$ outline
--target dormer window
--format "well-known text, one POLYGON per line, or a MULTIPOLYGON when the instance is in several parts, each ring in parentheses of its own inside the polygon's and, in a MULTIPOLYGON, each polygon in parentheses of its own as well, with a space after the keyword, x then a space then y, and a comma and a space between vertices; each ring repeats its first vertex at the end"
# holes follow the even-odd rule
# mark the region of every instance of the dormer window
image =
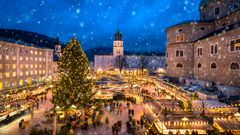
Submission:
POLYGON ((177 34, 176 37, 176 42, 183 42, 185 39, 184 34, 177 34))
POLYGON ((220 8, 218 7, 216 8, 215 9, 215 15, 219 15, 220 13, 220 8))

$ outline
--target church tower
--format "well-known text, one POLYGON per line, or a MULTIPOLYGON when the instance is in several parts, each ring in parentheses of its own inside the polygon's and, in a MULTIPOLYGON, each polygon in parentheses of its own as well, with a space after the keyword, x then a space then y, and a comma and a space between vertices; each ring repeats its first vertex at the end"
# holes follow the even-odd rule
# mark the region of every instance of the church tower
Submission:
POLYGON ((55 43, 55 53, 60 57, 62 54, 62 50, 60 42, 58 36, 55 43))
POLYGON ((123 43, 122 39, 122 35, 119 30, 115 33, 115 39, 113 43, 113 55, 114 57, 119 56, 123 56, 124 54, 123 43))

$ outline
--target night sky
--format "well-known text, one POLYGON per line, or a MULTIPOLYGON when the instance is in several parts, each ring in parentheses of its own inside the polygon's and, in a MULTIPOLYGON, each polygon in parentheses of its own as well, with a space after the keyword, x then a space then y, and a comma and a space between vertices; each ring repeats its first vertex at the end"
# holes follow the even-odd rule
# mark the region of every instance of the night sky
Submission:
POLYGON ((10 28, 26 30, 48 35, 48 36, 55 37, 59 36, 60 40, 64 42, 68 41, 70 37, 75 36, 80 40, 84 49, 94 48, 100 46, 112 47, 113 36, 117 29, 119 28, 123 35, 125 50, 136 51, 159 51, 164 52, 166 44, 166 35, 164 31, 167 27, 185 20, 194 20, 199 18, 199 4, 200 0, 0 0, 0 28, 10 28))

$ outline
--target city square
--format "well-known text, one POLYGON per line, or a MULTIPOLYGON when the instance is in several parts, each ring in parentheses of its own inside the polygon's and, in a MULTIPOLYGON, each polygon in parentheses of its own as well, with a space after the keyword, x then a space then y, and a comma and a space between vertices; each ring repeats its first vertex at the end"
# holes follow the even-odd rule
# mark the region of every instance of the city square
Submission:
MULTIPOLYGON (((32 17, 22 13, 22 21, 13 22, 0 19, 0 42, 0 135, 176 135, 240 135, 240 0, 201 0, 195 1, 187 0, 177 2, 183 8, 182 14, 186 13, 186 17, 167 22, 160 30, 156 24, 151 22, 149 28, 143 24, 149 20, 139 18, 152 15, 157 20, 165 15, 155 15, 160 12, 166 14, 162 11, 156 5, 167 11, 171 9, 168 16, 175 16, 179 11, 173 1, 163 0, 162 4, 156 0, 139 3, 135 1, 120 1, 113 3, 106 1, 85 0, 81 2, 71 1, 64 3, 69 6, 63 7, 63 1, 56 2, 40 0, 37 8, 31 11, 32 17), (47 12, 55 14, 51 18, 54 25, 47 24, 48 20, 44 18, 45 22, 37 21, 38 27, 30 26, 35 13, 38 18, 47 17, 47 12), (78 22, 83 15, 86 20, 96 16, 92 8, 96 8, 98 19, 90 23, 78 22), (106 23, 104 27, 105 31, 98 32, 90 31, 95 24, 106 23), (124 16, 129 23, 125 24, 116 19, 114 14, 121 12, 120 18, 124 16), (120 10, 126 6, 131 9, 112 12, 117 3, 121 5, 120 10), (67 33, 58 31, 54 28, 63 24, 59 29, 70 28, 72 32, 67 33), (101 19, 110 17, 114 20, 111 25, 101 19), (157 36, 152 38, 155 30, 163 35, 164 40, 157 36), (37 33, 47 31, 47 26, 57 31, 41 34, 37 33), (70 21, 75 20, 79 26, 65 25, 70 21), (143 9, 146 8, 146 14, 136 10, 137 5, 143 9), (60 24, 55 24, 57 17, 63 18, 60 24), (112 15, 99 17, 101 13, 112 13, 112 15), (195 11, 188 12, 187 8, 199 8, 195 11), (59 7, 63 8, 63 11, 52 11, 59 7), (83 31, 91 33, 87 35, 81 35, 83 31), (106 8, 110 11, 102 11, 102 7, 106 8), (155 14, 150 14, 151 10, 156 10, 155 14), (63 21, 66 17, 71 20, 63 21), (133 42, 136 38, 140 42, 133 42), (191 18, 195 20, 182 20, 191 18), (87 10, 83 5, 88 5, 87 10), (76 33, 77 29, 82 32, 76 33), (130 25, 136 25, 136 28, 130 25), (129 13, 130 17, 125 13, 129 13)), ((3 1, 1 6, 6 9, 3 5, 11 2, 3 1)), ((11 11, 13 17, 17 16, 16 11, 11 11)), ((18 8, 20 2, 16 2, 14 7, 18 8)), ((8 17, 3 10, 0 14, 8 17)), ((95 30, 99 30, 99 26, 94 26, 95 30)))

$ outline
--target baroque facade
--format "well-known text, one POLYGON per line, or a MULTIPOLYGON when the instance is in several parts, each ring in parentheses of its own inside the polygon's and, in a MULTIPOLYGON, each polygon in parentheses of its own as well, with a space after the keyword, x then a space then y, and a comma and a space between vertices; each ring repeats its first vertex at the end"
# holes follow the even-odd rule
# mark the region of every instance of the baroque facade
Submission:
POLYGON ((181 80, 185 82, 190 79, 197 80, 205 85, 209 85, 209 82, 214 85, 217 84, 236 86, 240 86, 240 0, 202 0, 199 7, 200 13, 200 20, 196 21, 186 21, 176 25, 170 27, 166 29, 167 37, 166 65, 166 72, 167 76, 181 80))
POLYGON ((52 49, 36 47, 26 43, 22 42, 15 42, 17 41, 10 42, 3 39, 0 39, 0 91, 5 90, 12 89, 29 85, 36 83, 41 82, 47 79, 51 79, 52 77, 53 50, 52 49))
POLYGON ((141 67, 148 70, 150 72, 156 72, 156 70, 160 68, 164 68, 165 64, 165 57, 163 56, 152 56, 128 55, 124 55, 124 49, 122 37, 122 35, 119 31, 115 33, 115 39, 113 42, 113 54, 103 55, 95 55, 94 58, 94 69, 97 70, 105 70, 103 71, 109 70, 115 68, 115 61, 118 56, 121 56, 125 58, 125 60, 124 69, 129 70, 133 70, 140 69, 141 67))

